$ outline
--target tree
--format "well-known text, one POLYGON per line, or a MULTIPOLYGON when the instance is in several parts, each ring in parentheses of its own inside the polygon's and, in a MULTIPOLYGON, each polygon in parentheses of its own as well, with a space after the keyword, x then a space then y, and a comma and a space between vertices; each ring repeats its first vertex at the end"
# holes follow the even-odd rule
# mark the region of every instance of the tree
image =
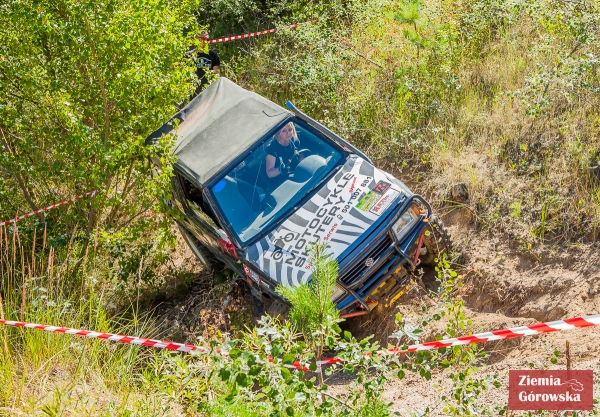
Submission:
POLYGON ((152 178, 147 158, 150 151, 144 145, 144 138, 168 119, 192 90, 193 67, 182 59, 191 39, 184 33, 195 26, 191 11, 198 7, 198 0, 109 0, 104 2, 65 0, 33 2, 26 0, 9 0, 0 6, 0 144, 0 217, 7 217, 95 189, 101 191, 94 199, 71 206, 68 222, 61 217, 72 229, 85 230, 82 252, 86 251, 90 235, 99 224, 106 230, 118 231, 144 222, 141 213, 153 204, 152 191, 161 189, 152 178))

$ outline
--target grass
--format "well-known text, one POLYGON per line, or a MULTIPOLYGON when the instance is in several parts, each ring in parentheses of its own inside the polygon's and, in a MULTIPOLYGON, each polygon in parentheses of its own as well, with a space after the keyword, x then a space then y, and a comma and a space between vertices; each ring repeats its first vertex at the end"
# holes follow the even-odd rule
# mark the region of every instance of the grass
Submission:
MULTIPOLYGON (((438 212, 448 208, 449 190, 454 184, 465 183, 469 191, 468 207, 479 227, 511 236, 518 247, 540 260, 537 245, 556 244, 548 253, 558 255, 561 243, 570 248, 597 238, 600 228, 600 180, 590 173, 591 160, 600 153, 600 105, 598 64, 585 64, 585 58, 600 55, 600 43, 593 39, 569 55, 578 41, 565 24, 551 20, 568 14, 568 3, 545 0, 545 6, 529 12, 516 12, 501 1, 443 2, 422 2, 423 7, 411 6, 410 25, 392 16, 404 2, 390 0, 379 6, 369 2, 352 3, 352 16, 310 25, 255 40, 233 56, 223 57, 222 73, 241 84, 281 103, 290 98, 296 105, 363 149, 380 165, 390 166, 420 194, 428 194, 438 212), (415 38, 402 33, 416 28, 422 43, 418 48, 415 38), (582 71, 570 67, 572 60, 581 58, 582 71), (545 79, 545 75, 560 70, 561 75, 545 79)), ((185 375, 171 374, 163 363, 180 358, 133 346, 4 326, 0 328, 0 415, 128 416, 185 415, 194 399, 181 397, 187 390, 185 375)), ((133 295, 107 279, 110 271, 109 260, 90 251, 90 262, 77 258, 80 248, 76 229, 51 242, 44 229, 0 227, 0 315, 9 319, 152 337, 155 327, 150 319, 136 314, 140 293, 133 295), (127 300, 136 307, 117 317, 110 305, 127 300)), ((152 274, 157 267, 150 254, 145 257, 135 248, 115 244, 127 280, 140 274, 145 261, 144 273, 152 274)), ((218 401, 198 410, 207 415, 254 415, 253 404, 235 407, 218 401)), ((248 322, 247 314, 240 309, 230 330, 240 331, 248 322)), ((205 330, 217 335, 218 329, 209 327, 212 317, 207 315, 205 330)), ((195 395, 206 395, 206 387, 199 386, 195 395)))
MULTIPOLYGON (((537 2, 521 2, 517 8, 500 1, 476 1, 459 4, 442 2, 412 2, 388 1, 378 7, 369 2, 357 8, 351 19, 338 18, 335 25, 340 34, 323 41, 314 25, 255 44, 246 58, 239 56, 224 65, 223 72, 256 91, 276 100, 292 99, 296 105, 360 147, 379 163, 407 167, 410 179, 426 177, 415 186, 418 193, 428 194, 438 210, 444 208, 452 185, 465 183, 470 193, 469 207, 476 216, 479 226, 510 234, 535 246, 558 245, 576 240, 595 240, 600 223, 599 182, 590 175, 593 154, 600 149, 599 74, 595 58, 600 52, 600 42, 592 36, 576 49, 578 20, 567 3, 547 0, 541 5, 537 2), (405 29, 413 30, 415 24, 423 43, 418 48, 411 36, 402 34, 405 29), (411 13, 410 23, 393 15, 409 6, 411 13), (511 206, 516 201, 522 202, 519 216, 513 216, 511 206), (312 73, 305 69, 309 58, 312 73)), ((600 14, 595 10, 586 17, 594 20, 600 14)))
MULTIPOLYGON (((1 348, 0 374, 3 378, 0 387, 0 415, 96 416, 101 415, 164 415, 165 409, 176 410, 176 405, 169 403, 167 399, 148 396, 139 380, 140 371, 156 353, 146 348, 129 345, 119 345, 106 341, 29 329, 4 326, 0 328, 1 348)), ((32 259, 25 235, 20 235, 18 229, 2 227, 0 231, 0 269, 3 318, 7 319, 122 334, 152 336, 151 322, 135 316, 110 316, 104 307, 109 301, 107 295, 95 292, 93 285, 84 291, 71 285, 75 278, 67 273, 66 260, 76 252, 72 246, 59 252, 47 247, 47 242, 42 238, 32 259)))

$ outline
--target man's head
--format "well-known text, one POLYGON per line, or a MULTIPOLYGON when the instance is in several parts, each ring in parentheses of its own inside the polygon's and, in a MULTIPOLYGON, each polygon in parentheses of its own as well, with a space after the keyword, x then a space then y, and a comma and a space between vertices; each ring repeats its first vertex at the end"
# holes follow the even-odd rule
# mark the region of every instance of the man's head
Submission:
POLYGON ((207 31, 205 30, 204 30, 200 32, 196 37, 201 44, 204 44, 209 41, 210 37, 207 31))
POLYGON ((208 42, 210 38, 208 32, 205 30, 203 30, 195 36, 198 41, 198 44, 199 50, 207 54, 208 52, 208 42))

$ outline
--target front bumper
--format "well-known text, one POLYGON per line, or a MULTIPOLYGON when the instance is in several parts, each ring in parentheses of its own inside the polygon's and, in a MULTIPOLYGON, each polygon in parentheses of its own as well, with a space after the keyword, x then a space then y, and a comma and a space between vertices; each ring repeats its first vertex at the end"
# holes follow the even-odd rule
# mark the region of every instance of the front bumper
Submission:
POLYGON ((345 265, 338 278, 337 285, 343 289, 343 294, 334 300, 339 310, 349 310, 355 306, 368 311, 378 304, 389 304, 406 291, 407 284, 411 281, 411 273, 417 265, 413 262, 419 238, 427 224, 425 220, 431 215, 431 209, 427 202, 419 196, 412 197, 425 205, 427 212, 405 237, 400 242, 396 241, 390 228, 395 219, 363 250, 350 262, 345 265), (367 265, 372 262, 371 266, 367 265))

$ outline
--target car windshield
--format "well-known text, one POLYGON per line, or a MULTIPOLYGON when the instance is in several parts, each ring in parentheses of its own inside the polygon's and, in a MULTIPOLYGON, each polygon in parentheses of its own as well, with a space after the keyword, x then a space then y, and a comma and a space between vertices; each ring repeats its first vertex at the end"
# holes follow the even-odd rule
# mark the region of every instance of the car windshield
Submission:
POLYGON ((211 187, 211 192, 223 215, 243 246, 268 229, 287 211, 299 203, 301 199, 336 167, 342 163, 343 154, 330 143, 317 135, 298 120, 284 122, 280 127, 236 166, 230 170, 211 187))

